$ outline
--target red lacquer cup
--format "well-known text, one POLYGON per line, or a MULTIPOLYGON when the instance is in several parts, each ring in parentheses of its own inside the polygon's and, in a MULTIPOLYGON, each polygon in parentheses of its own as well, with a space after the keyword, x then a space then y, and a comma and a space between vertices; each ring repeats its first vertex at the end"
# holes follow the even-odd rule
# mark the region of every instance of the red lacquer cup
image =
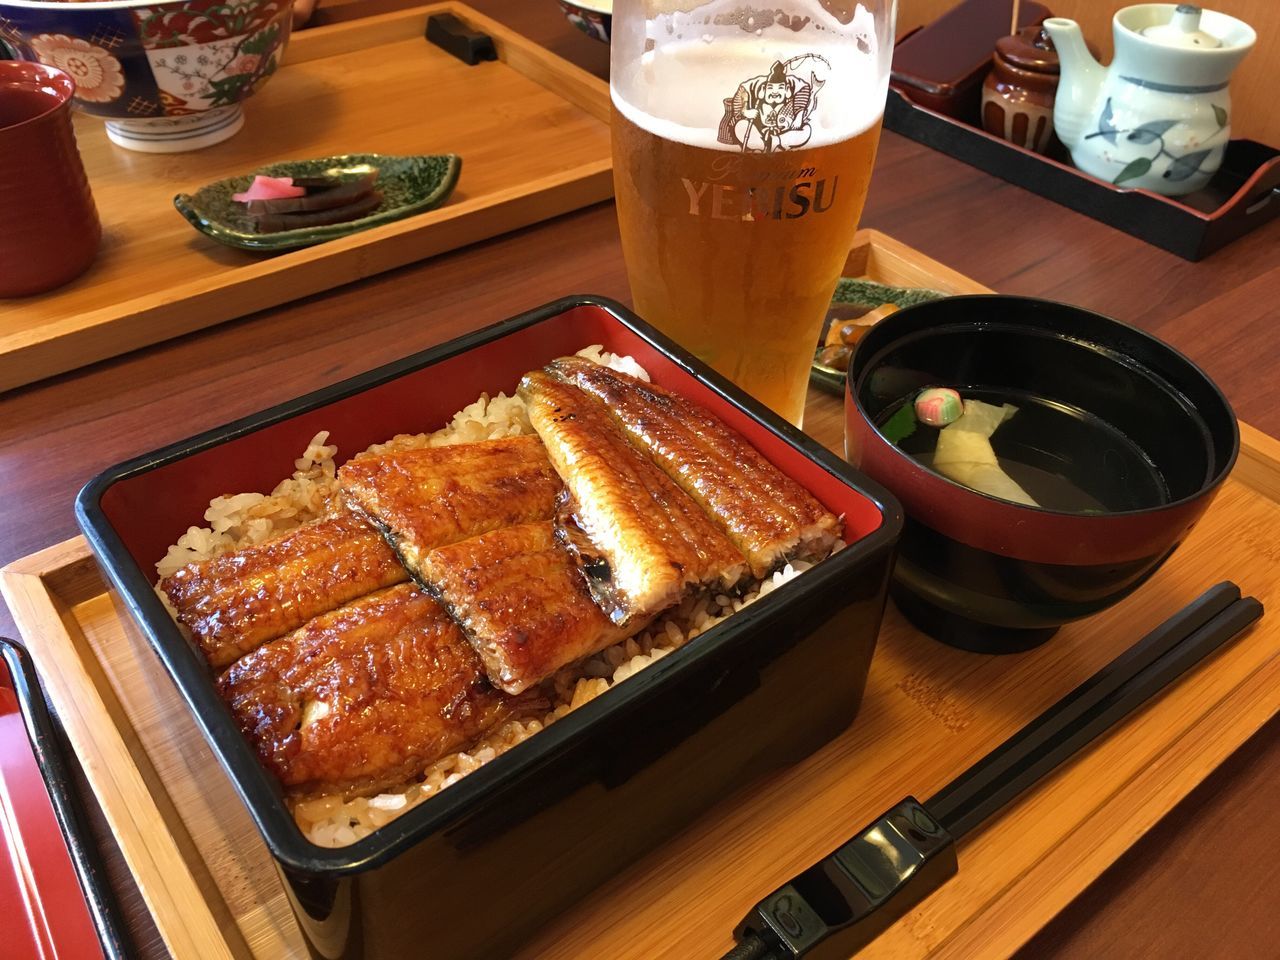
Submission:
POLYGON ((0 297, 15 297, 44 292, 67 282, 84 272, 97 254, 102 229, 78 151, 71 121, 71 102, 75 87, 71 76, 57 69, 31 62, 0 61, 0 297))

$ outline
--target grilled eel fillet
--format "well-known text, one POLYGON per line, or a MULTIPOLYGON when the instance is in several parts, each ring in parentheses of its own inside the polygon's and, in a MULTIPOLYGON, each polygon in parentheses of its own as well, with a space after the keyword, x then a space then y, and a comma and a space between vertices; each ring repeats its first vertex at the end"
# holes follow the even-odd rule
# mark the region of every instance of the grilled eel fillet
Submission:
POLYGON ((337 471, 344 500, 351 509, 368 517, 382 531, 411 573, 420 579, 425 554, 437 547, 513 524, 552 518, 561 483, 538 436, 522 436, 354 458, 337 471))
POLYGON ((536 697, 512 698, 496 690, 485 677, 478 657, 444 610, 415 585, 402 583, 315 618, 297 631, 262 646, 230 667, 218 680, 218 690, 265 766, 295 795, 343 791, 349 796, 371 793, 409 779, 446 754, 463 748, 500 722, 546 705, 536 697))
POLYGON ((565 549, 556 541, 552 521, 541 521, 504 528, 430 551, 423 564, 423 575, 430 592, 449 610, 478 654, 491 681, 507 693, 518 694, 568 664, 588 656, 642 628, 644 623, 627 630, 615 627, 591 598, 581 574, 565 549))
POLYGON ((746 439, 702 407, 661 388, 577 356, 555 360, 545 368, 554 376, 600 399, 632 442, 650 456, 677 485, 694 499, 715 521, 750 562, 752 574, 760 579, 792 558, 814 559, 827 556, 842 531, 842 522, 799 485, 766 460, 746 439))
POLYGON ((270 540, 184 567, 159 582, 183 624, 188 627, 211 666, 222 667, 264 643, 301 626, 311 618, 371 592, 406 580, 409 576, 376 530, 349 512, 336 517, 312 522, 270 540))
POLYGON ((713 584, 729 590, 747 573, 745 560, 702 510, 649 459, 632 446, 600 401, 540 370, 523 377, 518 393, 527 403, 530 419, 546 446, 548 456, 566 484, 555 531, 581 568, 593 597, 616 625, 625 627, 647 619, 680 600, 690 588, 713 584))

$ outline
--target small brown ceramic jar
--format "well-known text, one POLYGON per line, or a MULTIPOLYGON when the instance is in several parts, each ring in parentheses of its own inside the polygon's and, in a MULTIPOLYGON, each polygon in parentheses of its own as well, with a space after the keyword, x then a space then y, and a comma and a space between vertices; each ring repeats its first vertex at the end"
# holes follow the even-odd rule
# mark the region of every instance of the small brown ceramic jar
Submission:
POLYGON ((984 83, 982 94, 982 125, 990 133, 1017 145, 1042 153, 1047 152, 1053 135, 1053 107, 1059 79, 1059 60, 1050 40, 1039 26, 1033 26, 997 41, 991 70, 984 83))

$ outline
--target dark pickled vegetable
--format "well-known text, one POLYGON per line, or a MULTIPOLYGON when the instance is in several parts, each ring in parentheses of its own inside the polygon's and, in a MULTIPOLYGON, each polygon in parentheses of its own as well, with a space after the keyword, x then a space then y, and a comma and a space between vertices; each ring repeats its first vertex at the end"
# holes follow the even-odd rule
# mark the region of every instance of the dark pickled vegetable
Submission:
POLYGON ((842 371, 847 365, 852 354, 852 348, 844 344, 824 346, 818 353, 818 362, 824 366, 842 371))

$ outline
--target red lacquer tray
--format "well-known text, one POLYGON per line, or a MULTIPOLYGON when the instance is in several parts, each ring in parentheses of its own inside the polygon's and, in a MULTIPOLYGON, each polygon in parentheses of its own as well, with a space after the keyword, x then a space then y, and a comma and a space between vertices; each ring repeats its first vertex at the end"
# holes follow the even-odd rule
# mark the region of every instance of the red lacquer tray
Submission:
POLYGON ((0 953, 8 960, 118 958, 126 956, 110 912, 114 909, 108 893, 99 884, 103 873, 74 804, 71 782, 33 668, 24 648, 0 637, 0 825, 3 855, 0 859, 0 915, 4 941, 0 953))

